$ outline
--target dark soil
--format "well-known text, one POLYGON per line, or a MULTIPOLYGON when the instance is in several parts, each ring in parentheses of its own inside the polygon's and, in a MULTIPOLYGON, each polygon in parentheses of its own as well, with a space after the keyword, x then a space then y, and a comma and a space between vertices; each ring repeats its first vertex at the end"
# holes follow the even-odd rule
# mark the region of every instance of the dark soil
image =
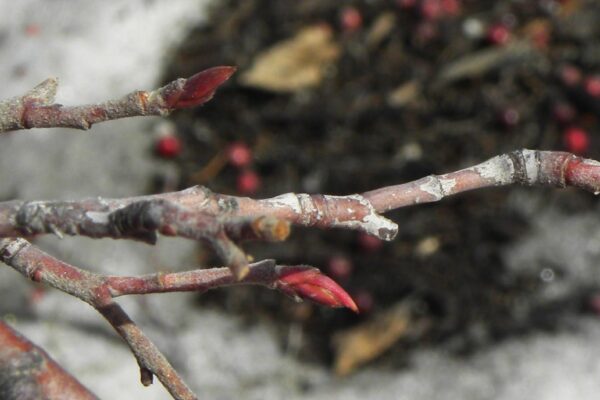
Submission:
MULTIPOLYGON (((310 25, 327 24, 343 53, 318 86, 284 94, 243 86, 234 78, 202 109, 176 114, 175 121, 185 146, 179 162, 182 188, 198 183, 197 174, 232 142, 242 141, 252 148, 254 160, 250 168, 258 174, 262 183, 253 197, 266 197, 288 192, 350 194, 473 165, 497 154, 520 148, 575 150, 596 159, 600 157, 597 114, 600 99, 589 83, 600 70, 600 5, 593 1, 458 1, 459 10, 445 9, 453 3, 440 0, 345 2, 363 17, 358 27, 342 23, 345 7, 333 0, 281 1, 258 0, 216 1, 206 25, 199 26, 176 51, 164 81, 217 65, 237 65, 242 73, 249 69, 259 53, 310 25), (505 55, 462 76, 448 78, 448 67, 458 60, 469 60, 485 51, 505 55), (367 45, 370 30, 385 12, 396 17, 392 29, 376 43, 367 45), (402 105, 390 103, 388 94, 409 81, 418 86, 418 94, 402 105), (577 149, 565 133, 574 126, 583 130, 590 144, 577 149), (507 42, 492 36, 499 26, 511 34, 507 42), (527 51, 513 54, 506 50, 518 43, 527 43, 527 51), (430 8, 438 4, 441 14, 432 16, 430 8)), ((416 300, 418 315, 433 322, 427 334, 414 343, 459 343, 455 350, 469 351, 502 338, 534 329, 559 327, 560 317, 580 308, 579 295, 549 307, 529 306, 523 319, 523 307, 541 285, 539 275, 514 274, 502 262, 501 251, 527 233, 529 223, 517 206, 506 205, 512 189, 504 188, 463 194, 436 204, 398 210, 387 215, 401 225, 398 237, 391 243, 370 242, 354 232, 297 229, 284 244, 252 244, 245 247, 257 258, 274 258, 285 264, 307 263, 326 270, 335 256, 352 260, 351 274, 329 270, 365 309, 363 314, 296 304, 269 290, 246 288, 222 290, 202 296, 202 304, 214 304, 241 315, 271 317, 281 329, 283 344, 290 324, 303 324, 307 337, 300 354, 311 359, 329 360, 331 337, 335 332, 356 325, 404 299, 416 300), (438 245, 427 251, 426 243, 438 245)), ((569 210, 583 210, 594 205, 594 197, 584 193, 537 188, 520 190, 541 192, 569 210)), ((226 164, 203 183, 215 191, 235 194, 239 168, 226 164)))

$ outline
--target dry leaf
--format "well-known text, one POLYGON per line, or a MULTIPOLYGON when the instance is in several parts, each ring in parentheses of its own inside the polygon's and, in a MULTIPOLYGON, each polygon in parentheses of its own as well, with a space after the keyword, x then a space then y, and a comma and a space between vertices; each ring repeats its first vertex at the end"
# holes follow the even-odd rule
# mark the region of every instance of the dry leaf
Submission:
POLYGON ((462 79, 476 77, 483 75, 489 71, 501 69, 507 65, 530 60, 540 55, 535 51, 529 43, 522 41, 503 46, 486 49, 471 53, 443 65, 436 79, 435 85, 439 86, 443 86, 462 79))
POLYGON ((411 307, 408 302, 401 302, 380 314, 371 320, 359 326, 340 333, 334 337, 335 359, 334 371, 339 376, 347 375, 359 366, 372 360, 386 351, 400 339, 414 333, 416 325, 422 326, 421 322, 413 326, 411 307))
POLYGON ((390 12, 386 12, 377 17, 375 21, 369 31, 366 38, 366 42, 369 47, 374 47, 378 45, 390 34, 394 27, 396 23, 396 18, 394 14, 390 12))
POLYGON ((410 81, 405 83, 398 87, 388 94, 387 101, 389 105, 396 108, 400 108, 408 105, 412 102, 416 100, 421 92, 421 86, 419 82, 415 81, 410 81))
POLYGON ((331 30, 322 26, 312 26, 303 29, 292 38, 278 43, 257 56, 252 67, 241 76, 240 82, 245 85, 277 92, 291 92, 318 85, 322 81, 325 68, 336 61, 340 54, 340 47, 333 41, 331 30))
POLYGON ((436 253, 439 249, 441 245, 441 242, 439 238, 435 236, 427 236, 418 242, 415 249, 416 254, 421 257, 428 257, 436 253))

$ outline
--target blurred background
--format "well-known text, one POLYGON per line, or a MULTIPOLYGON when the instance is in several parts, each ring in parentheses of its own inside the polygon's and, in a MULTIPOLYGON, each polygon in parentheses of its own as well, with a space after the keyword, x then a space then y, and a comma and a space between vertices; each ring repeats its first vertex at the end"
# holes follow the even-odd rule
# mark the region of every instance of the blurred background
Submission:
MULTIPOLYGON (((442 0, 334 1, 140 1, 81 2, 31 0, 18 2, 0 1, 0 44, 3 98, 20 94, 51 75, 61 79, 58 103, 77 104, 104 100, 137 89, 148 89, 214 65, 237 65, 238 73, 202 108, 176 113, 168 119, 136 119, 99 124, 89 133, 55 130, 9 133, 0 137, 0 198, 7 200, 122 196, 174 190, 200 184, 222 193, 263 197, 289 192, 350 194, 470 166, 498 154, 520 148, 567 151, 600 159, 598 112, 600 105, 600 4, 581 0, 497 1, 442 0)), ((261 288, 230 288, 201 295, 173 294, 122 299, 125 307, 203 398, 307 398, 548 399, 591 398, 599 389, 600 353, 594 346, 600 327, 599 223, 597 198, 581 191, 514 187, 467 193, 433 204, 395 211, 387 215, 401 225, 398 237, 389 243, 352 232, 296 229, 285 244, 247 244, 244 248, 257 259, 274 258, 285 264, 307 263, 323 269, 353 295, 362 311, 359 315, 293 301, 261 288)), ((103 398, 167 398, 159 383, 147 390, 138 383, 135 361, 115 335, 85 304, 28 282, 8 270, 2 271, 0 312, 103 398)), ((218 263, 209 252, 185 240, 162 239, 157 247, 105 240, 43 238, 36 243, 51 253, 84 268, 105 273, 124 274, 179 270, 218 263)))

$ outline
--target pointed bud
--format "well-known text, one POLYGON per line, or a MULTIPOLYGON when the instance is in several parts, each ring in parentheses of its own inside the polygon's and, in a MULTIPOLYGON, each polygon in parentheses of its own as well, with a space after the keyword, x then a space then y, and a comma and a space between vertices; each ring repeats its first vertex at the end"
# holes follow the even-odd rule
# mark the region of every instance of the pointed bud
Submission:
POLYGON ((186 108, 198 106, 210 100, 218 87, 230 78, 232 74, 236 71, 236 67, 224 66, 218 66, 202 71, 194 75, 186 80, 181 93, 173 103, 172 108, 186 108))
POLYGON ((301 299, 307 299, 322 305, 335 308, 342 307, 346 307, 357 313, 359 312, 358 308, 349 294, 334 281, 322 273, 319 269, 306 266, 299 266, 295 267, 286 267, 281 273, 275 285, 281 291, 294 298, 301 299))

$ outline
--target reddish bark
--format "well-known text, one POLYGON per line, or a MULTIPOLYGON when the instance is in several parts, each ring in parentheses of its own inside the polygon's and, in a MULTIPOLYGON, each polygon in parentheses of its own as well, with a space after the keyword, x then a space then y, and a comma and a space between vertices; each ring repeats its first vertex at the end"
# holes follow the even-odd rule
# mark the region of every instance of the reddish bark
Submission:
POLYGON ((7 400, 67 400, 71 399, 75 400, 98 399, 91 392, 61 367, 43 350, 19 334, 6 323, 0 320, 0 398, 7 400))

